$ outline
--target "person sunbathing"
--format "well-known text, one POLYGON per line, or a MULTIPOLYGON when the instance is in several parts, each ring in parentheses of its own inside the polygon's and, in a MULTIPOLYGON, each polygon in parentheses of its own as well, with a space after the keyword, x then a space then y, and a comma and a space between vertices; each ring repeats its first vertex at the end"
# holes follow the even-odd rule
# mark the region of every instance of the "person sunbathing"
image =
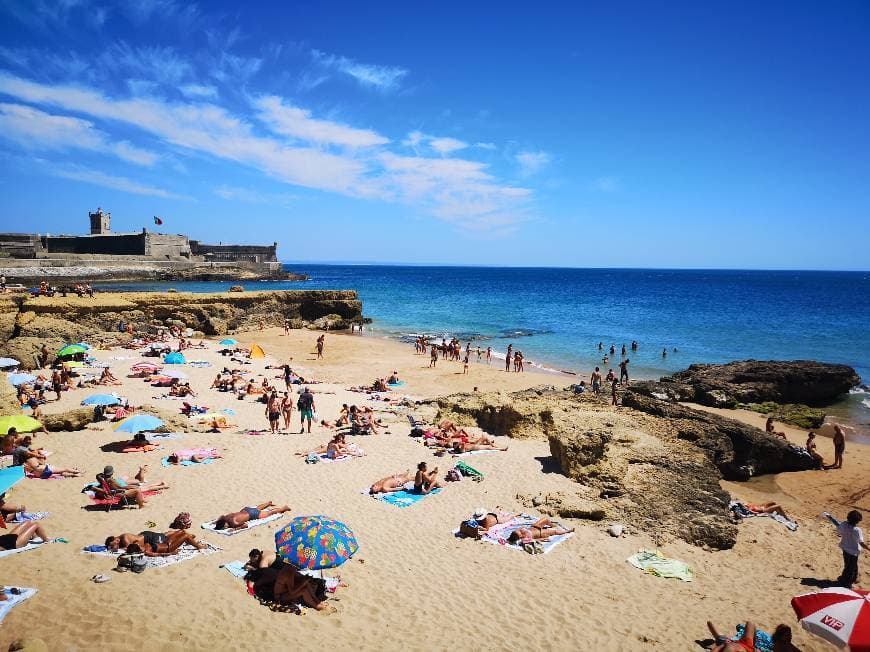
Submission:
POLYGON ((108 367, 104 367, 101 374, 97 384, 102 385, 119 385, 120 383, 116 377, 111 373, 108 367))
POLYGON ((308 607, 321 611, 327 609, 326 600, 325 582, 300 573, 296 568, 285 564, 279 572, 274 585, 273 593, 275 602, 284 605, 291 605, 301 603, 308 607))
POLYGON ((485 532, 495 525, 508 523, 519 514, 495 511, 489 512, 482 508, 473 511, 472 519, 476 521, 479 528, 485 532))
POLYGON ((732 640, 720 634, 711 621, 707 621, 707 626, 715 641, 715 642, 710 652, 745 652, 755 650, 755 638, 756 628, 754 624, 750 622, 746 622, 743 634, 739 640, 732 640))
POLYGON ((417 466, 417 471, 414 480, 414 493, 423 494, 427 494, 433 490, 443 486, 441 482, 437 480, 438 466, 431 471, 427 471, 427 466, 426 462, 420 462, 417 466))
POLYGON ((258 549, 252 549, 249 553, 249 559, 244 568, 247 570, 253 570, 267 568, 276 563, 277 559, 277 554, 272 551, 265 551, 258 549))
POLYGON ((97 480, 104 478, 111 489, 120 491, 131 488, 139 490, 143 492, 154 491, 160 491, 170 488, 164 481, 154 482, 148 482, 145 477, 150 465, 143 465, 138 470, 134 478, 115 476, 113 466, 106 466, 101 474, 97 474, 97 480))
POLYGON ((458 440, 454 440, 452 446, 453 453, 460 454, 469 452, 487 450, 504 451, 508 451, 508 446, 500 447, 494 444, 472 443, 463 442, 458 440))
POLYGON ((262 395, 265 393, 263 388, 256 386, 253 380, 250 380, 247 385, 245 390, 245 394, 250 395, 262 395))
POLYGON ((70 468, 50 467, 44 462, 35 457, 31 457, 26 460, 23 466, 26 474, 32 477, 44 479, 48 479, 54 476, 67 477, 77 477, 82 475, 81 471, 75 468, 70 468))
POLYGON ((381 378, 375 380, 372 386, 372 390, 378 392, 383 392, 390 391, 386 384, 385 380, 381 378))
POLYGON ((160 446, 149 441, 144 433, 138 433, 134 435, 133 439, 126 442, 122 442, 123 452, 150 452, 159 448, 160 446))
POLYGON ((772 501, 761 504, 743 503, 747 509, 755 514, 769 514, 776 513, 789 520, 790 520, 780 505, 772 501))
POLYGON ((246 527, 249 522, 257 520, 264 519, 276 514, 282 514, 291 510, 288 505, 276 506, 270 500, 269 502, 261 504, 256 507, 243 507, 240 511, 230 513, 223 515, 216 520, 214 527, 217 530, 232 529, 238 529, 246 527))
POLYGON ((149 531, 144 531, 137 535, 129 533, 123 533, 117 536, 109 536, 105 541, 106 548, 112 551, 116 551, 122 548, 127 549, 134 544, 147 556, 151 557, 168 556, 174 554, 183 544, 188 544, 200 550, 205 549, 207 545, 197 540, 196 536, 184 530, 171 530, 165 533, 160 533, 149 531))
POLYGON ((544 540, 548 538, 573 532, 575 528, 565 528, 559 525, 555 525, 549 517, 542 517, 534 523, 527 526, 518 528, 511 533, 508 538, 508 542, 514 544, 520 542, 525 542, 533 540, 544 540))
POLYGON ((374 495, 380 493, 389 493, 403 491, 406 485, 414 481, 409 469, 404 472, 392 475, 381 479, 371 485, 369 491, 370 495, 374 495))
POLYGON ((37 522, 32 521, 28 521, 15 526, 8 534, 0 535, 0 550, 12 550, 25 547, 37 538, 41 539, 43 543, 51 542, 41 525, 37 522))
POLYGON ((168 463, 175 465, 180 464, 185 461, 188 461, 194 463, 201 463, 212 456, 198 454, 180 455, 173 453, 166 458, 168 463))

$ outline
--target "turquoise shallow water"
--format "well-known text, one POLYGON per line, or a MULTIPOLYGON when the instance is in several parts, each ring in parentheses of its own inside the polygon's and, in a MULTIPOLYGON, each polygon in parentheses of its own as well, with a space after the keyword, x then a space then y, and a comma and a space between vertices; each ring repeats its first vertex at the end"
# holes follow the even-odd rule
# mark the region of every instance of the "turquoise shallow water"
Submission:
MULTIPOLYGON (((629 354, 634 377, 654 377, 680 369, 694 362, 723 362, 741 359, 809 359, 850 364, 866 383, 870 378, 870 272, 727 271, 723 270, 609 270, 298 264, 287 268, 311 275, 311 281, 248 283, 248 289, 357 289, 364 304, 364 313, 373 319, 372 333, 403 339, 418 333, 468 338, 501 352, 512 342, 529 360, 548 367, 586 373, 602 361, 597 348, 598 341, 618 349, 636 339, 640 350, 629 354), (666 359, 661 356, 662 348, 669 350, 666 359)), ((855 393, 836 410, 870 431, 870 395, 855 393)), ((117 284, 124 289, 208 291, 227 289, 232 283, 183 283, 117 284)))

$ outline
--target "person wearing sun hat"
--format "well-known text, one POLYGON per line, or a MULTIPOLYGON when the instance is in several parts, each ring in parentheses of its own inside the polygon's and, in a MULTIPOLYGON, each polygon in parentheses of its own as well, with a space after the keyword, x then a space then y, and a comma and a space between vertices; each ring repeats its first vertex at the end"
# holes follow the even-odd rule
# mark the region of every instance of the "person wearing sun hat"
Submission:
POLYGON ((472 518, 483 531, 489 530, 493 526, 510 522, 514 518, 519 515, 514 513, 494 511, 490 511, 484 508, 476 508, 472 514, 472 518))

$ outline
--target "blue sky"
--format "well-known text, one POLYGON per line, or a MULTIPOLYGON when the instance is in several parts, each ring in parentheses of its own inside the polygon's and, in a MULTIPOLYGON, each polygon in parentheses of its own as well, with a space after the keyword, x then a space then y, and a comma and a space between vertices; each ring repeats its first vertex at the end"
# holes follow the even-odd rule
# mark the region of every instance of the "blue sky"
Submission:
POLYGON ((116 231, 152 227, 152 215, 164 217, 164 230, 213 241, 279 242, 284 260, 576 266, 869 269, 870 261, 870 4, 864 2, 596 3, 587 7, 521 3, 250 3, 243 11, 238 3, 143 0, 112 4, 98 0, 8 0, 0 6, 0 185, 6 205, 0 231, 83 232, 89 209, 110 209, 116 231))

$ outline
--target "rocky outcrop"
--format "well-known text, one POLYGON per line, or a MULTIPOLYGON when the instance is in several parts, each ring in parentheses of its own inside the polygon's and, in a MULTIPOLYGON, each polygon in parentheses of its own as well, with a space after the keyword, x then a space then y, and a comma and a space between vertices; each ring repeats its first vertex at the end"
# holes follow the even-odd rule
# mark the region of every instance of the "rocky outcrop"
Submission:
POLYGON ((333 329, 344 327, 352 320, 360 320, 362 305, 354 291, 271 291, 261 292, 197 294, 193 293, 100 293, 93 298, 72 296, 31 298, 20 295, 4 295, 0 301, 0 354, 17 358, 27 365, 32 364, 34 354, 45 340, 53 351, 68 342, 125 339, 125 335, 119 332, 119 324, 132 324, 135 330, 149 332, 156 327, 172 323, 210 335, 220 336, 238 330, 254 330, 262 323, 268 326, 281 326, 285 318, 300 325, 328 316, 333 329))
POLYGON ((822 426, 827 415, 825 410, 798 404, 780 404, 773 402, 745 404, 737 404, 739 408, 746 409, 769 416, 779 422, 788 423, 807 430, 817 429, 822 426))
POLYGON ((48 431, 55 432, 71 432, 78 431, 83 429, 92 422, 94 414, 94 408, 90 407, 82 407, 62 413, 50 414, 44 415, 40 420, 48 431))
POLYGON ((659 418, 659 427, 663 436, 669 436, 689 443, 701 450, 722 474, 727 479, 744 480, 752 476, 773 473, 813 469, 812 459, 805 451, 759 429, 734 420, 665 401, 636 392, 633 386, 622 395, 622 405, 659 418))
POLYGON ((633 385, 632 389, 658 398, 680 401, 689 401, 715 407, 733 407, 739 403, 762 403, 770 401, 780 403, 804 404, 813 406, 828 405, 860 382, 858 374, 850 366, 810 361, 764 361, 748 360, 719 365, 707 364, 691 365, 688 369, 663 378, 658 382, 646 382, 633 385))

